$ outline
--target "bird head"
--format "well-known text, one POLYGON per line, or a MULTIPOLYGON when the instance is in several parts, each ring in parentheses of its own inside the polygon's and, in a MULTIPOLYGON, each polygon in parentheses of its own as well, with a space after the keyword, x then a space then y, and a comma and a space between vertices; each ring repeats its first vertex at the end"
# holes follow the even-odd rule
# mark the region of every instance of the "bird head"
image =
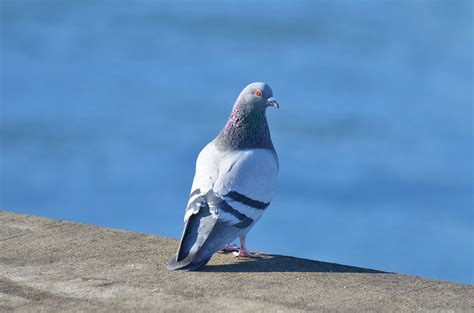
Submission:
POLYGON ((268 106, 279 108, 279 103, 274 99, 272 90, 268 84, 261 82, 256 82, 250 84, 243 89, 239 96, 241 104, 251 111, 256 110, 265 110, 268 106))

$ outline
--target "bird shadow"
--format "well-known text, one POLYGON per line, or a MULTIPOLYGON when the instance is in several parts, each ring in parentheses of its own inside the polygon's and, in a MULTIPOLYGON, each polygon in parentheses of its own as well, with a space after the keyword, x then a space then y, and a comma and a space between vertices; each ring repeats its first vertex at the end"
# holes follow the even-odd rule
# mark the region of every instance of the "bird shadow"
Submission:
POLYGON ((372 273, 376 274, 389 273, 376 270, 357 267, 325 262, 286 256, 265 254, 258 258, 237 260, 233 263, 223 264, 209 264, 200 270, 203 272, 309 272, 332 273, 372 273))

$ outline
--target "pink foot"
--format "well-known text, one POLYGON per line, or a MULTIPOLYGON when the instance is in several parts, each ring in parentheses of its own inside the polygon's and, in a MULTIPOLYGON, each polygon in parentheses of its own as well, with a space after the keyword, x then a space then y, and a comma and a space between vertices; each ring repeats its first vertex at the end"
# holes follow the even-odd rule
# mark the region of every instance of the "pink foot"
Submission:
POLYGON ((223 253, 228 253, 235 252, 239 251, 238 246, 232 243, 231 244, 227 244, 222 250, 219 251, 223 253))
POLYGON ((260 258, 261 256, 260 254, 256 253, 252 253, 246 249, 245 248, 241 248, 238 252, 233 252, 233 256, 234 255, 236 259, 243 258, 260 258))

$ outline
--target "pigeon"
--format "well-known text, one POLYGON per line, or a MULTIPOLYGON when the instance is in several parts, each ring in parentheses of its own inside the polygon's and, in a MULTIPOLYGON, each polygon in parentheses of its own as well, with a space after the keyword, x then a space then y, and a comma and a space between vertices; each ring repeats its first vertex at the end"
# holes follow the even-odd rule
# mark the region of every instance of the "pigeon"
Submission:
POLYGON ((260 256, 250 252, 244 243, 248 232, 260 218, 268 207, 273 194, 279 169, 279 161, 272 142, 266 116, 266 107, 280 108, 274 97, 270 86, 262 82, 256 82, 245 87, 235 102, 228 121, 217 137, 205 146, 198 155, 195 174, 184 218, 184 228, 177 252, 167 265, 168 269, 198 270, 205 266, 215 252, 227 248, 235 239, 240 238, 240 249, 235 253, 237 257, 253 258, 260 256))

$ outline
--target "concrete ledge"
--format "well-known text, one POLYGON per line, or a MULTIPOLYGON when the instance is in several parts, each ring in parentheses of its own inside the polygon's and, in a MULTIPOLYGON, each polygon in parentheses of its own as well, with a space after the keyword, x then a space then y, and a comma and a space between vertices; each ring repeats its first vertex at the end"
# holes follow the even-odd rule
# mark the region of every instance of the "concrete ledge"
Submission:
POLYGON ((252 261, 235 261, 231 255, 217 254, 203 272, 166 271, 165 266, 166 262, 176 249, 177 241, 173 239, 41 218, 0 211, 0 311, 120 311, 200 311, 204 312, 225 310, 242 311, 392 311, 437 310, 474 311, 474 287, 407 276, 379 272, 373 270, 283 256, 269 255, 262 260, 252 261))

